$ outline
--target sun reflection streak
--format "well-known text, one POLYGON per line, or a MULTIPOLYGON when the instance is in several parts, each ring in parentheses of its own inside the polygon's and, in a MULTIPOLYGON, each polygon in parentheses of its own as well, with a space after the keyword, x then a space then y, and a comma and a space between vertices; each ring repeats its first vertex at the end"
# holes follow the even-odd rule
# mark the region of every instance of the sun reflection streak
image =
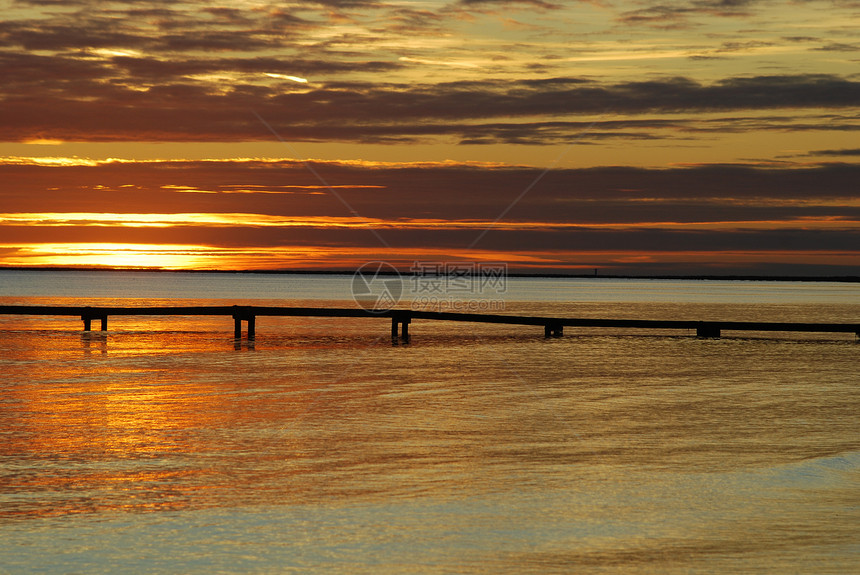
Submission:
POLYGON ((180 465, 182 456, 207 451, 207 442, 192 431, 203 427, 218 428, 232 417, 230 378, 190 378, 181 371, 164 371, 151 357, 173 355, 175 365, 182 365, 181 358, 190 351, 203 355, 220 353, 222 342, 201 337, 186 343, 172 341, 168 348, 161 334, 128 335, 120 346, 102 339, 97 344, 102 352, 97 356, 91 355, 91 333, 80 339, 86 360, 74 360, 80 353, 72 340, 23 335, 5 360, 9 379, 4 391, 15 404, 26 406, 3 424, 10 440, 0 444, 0 457, 29 458, 39 472, 17 473, 14 467, 0 470, 5 498, 0 510, 0 519, 46 517, 111 510, 175 509, 186 506, 193 495, 216 488, 207 469, 180 465), (35 494, 48 503, 33 504, 35 494))

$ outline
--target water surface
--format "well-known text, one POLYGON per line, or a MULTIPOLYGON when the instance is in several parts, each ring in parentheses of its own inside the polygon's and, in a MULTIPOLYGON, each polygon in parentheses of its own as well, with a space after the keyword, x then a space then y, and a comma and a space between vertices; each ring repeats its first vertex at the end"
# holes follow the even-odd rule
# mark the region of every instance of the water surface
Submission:
MULTIPOLYGON (((860 534, 860 415, 858 345, 851 334, 730 334, 718 340, 636 330, 568 329, 562 339, 544 339, 541 328, 415 321, 410 345, 391 345, 387 319, 258 318, 256 342, 233 341, 231 318, 112 318, 108 333, 83 333, 78 318, 0 318, 0 573, 318 572, 323 573, 707 573, 845 573, 857 570, 860 534)), ((511 278, 504 299, 506 312, 538 315, 787 321, 860 321, 857 284, 577 280, 511 278)), ((349 277, 187 274, 1 272, 0 303, 158 305, 349 305, 349 277)))

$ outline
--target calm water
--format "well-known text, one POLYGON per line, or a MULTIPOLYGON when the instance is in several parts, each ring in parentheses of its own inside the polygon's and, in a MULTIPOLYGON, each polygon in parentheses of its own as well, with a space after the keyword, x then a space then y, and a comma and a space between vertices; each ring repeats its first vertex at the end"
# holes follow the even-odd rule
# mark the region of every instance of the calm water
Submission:
MULTIPOLYGON (((78 318, 0 318, 0 573, 570 573, 857 573, 860 562, 860 347, 851 334, 726 334, 721 340, 699 340, 689 334, 569 328, 562 339, 544 339, 542 328, 415 321, 410 345, 391 345, 388 320, 258 318, 256 342, 234 342, 230 318, 111 318, 110 332, 83 334, 78 318)), ((505 294, 491 294, 510 313, 569 316, 860 322, 860 286, 854 284, 509 278, 505 294)), ((0 304, 249 304, 353 306, 347 276, 37 272, 0 272, 0 304)))

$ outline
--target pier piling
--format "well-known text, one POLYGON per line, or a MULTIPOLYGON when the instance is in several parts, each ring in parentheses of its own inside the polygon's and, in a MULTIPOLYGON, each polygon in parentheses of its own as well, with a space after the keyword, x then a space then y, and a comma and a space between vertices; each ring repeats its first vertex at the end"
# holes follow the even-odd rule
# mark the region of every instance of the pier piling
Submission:
POLYGON ((544 325, 544 334, 545 338, 556 337, 554 338, 563 337, 563 324, 553 323, 551 324, 549 323, 544 325))
POLYGON ((409 334, 408 327, 411 322, 411 317, 409 313, 403 312, 392 312, 391 318, 392 322, 391 327, 391 335, 392 341, 397 341, 399 339, 408 343, 409 339, 409 334), (398 331, 398 323, 400 327, 398 331))
POLYGON ((83 313, 81 315, 81 319, 84 324, 84 331, 91 331, 92 327, 92 320, 96 319, 100 320, 100 331, 107 331, 107 314, 103 313, 99 313, 94 310, 90 312, 91 308, 88 307, 83 309, 83 313))
POLYGON ((247 339, 251 340, 255 338, 255 323, 256 315, 252 313, 248 307, 235 305, 234 304, 232 317, 234 321, 234 339, 241 339, 241 321, 247 321, 247 339))
POLYGON ((699 338, 714 338, 719 339, 721 336, 721 331, 719 326, 711 323, 701 323, 696 329, 698 339, 699 338))

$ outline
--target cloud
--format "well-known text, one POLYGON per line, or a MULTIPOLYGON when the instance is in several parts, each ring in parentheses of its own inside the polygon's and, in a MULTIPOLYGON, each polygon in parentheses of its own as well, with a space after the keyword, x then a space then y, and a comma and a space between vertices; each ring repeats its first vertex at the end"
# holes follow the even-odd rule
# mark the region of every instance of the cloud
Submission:
MULTIPOLYGON (((95 5, 81 0, 17 0, 0 26, 0 98, 3 108, 0 142, 68 142, 56 151, 102 148, 73 142, 273 142, 272 135, 256 113, 288 141, 406 144, 462 144, 450 156, 508 157, 513 145, 581 145, 589 164, 762 156, 760 163, 641 170, 612 167, 590 170, 549 170, 496 165, 311 163, 367 221, 342 228, 334 219, 352 217, 300 162, 88 162, 63 159, 0 163, 0 207, 10 213, 83 213, 248 214, 248 226, 234 221, 226 228, 179 224, 180 215, 155 220, 171 224, 156 230, 114 224, 1 226, 5 244, 44 234, 59 241, 118 241, 120 227, 146 245, 162 231, 177 245, 229 242, 286 250, 288 245, 370 250, 376 240, 364 224, 416 254, 422 244, 453 250, 468 244, 537 178, 541 180, 483 240, 488 254, 561 262, 587 252, 604 262, 646 249, 664 254, 692 245, 718 262, 717 251, 766 248, 762 260, 787 245, 804 254, 857 242, 856 149, 822 143, 860 129, 860 82, 849 62, 857 43, 827 21, 808 27, 812 5, 800 2, 791 9, 758 0, 627 1, 615 4, 545 0, 452 0, 425 4, 354 0, 240 4, 123 0, 95 5), (304 236, 286 224, 296 217, 307 223, 304 236), (774 161, 767 152, 784 154, 798 163, 774 161), (824 159, 833 164, 805 166, 798 162, 824 159)), ((832 22, 849 21, 849 4, 832 3, 832 22)), ((324 153, 343 153, 349 146, 327 146, 324 153)))
POLYGON ((752 9, 759 0, 695 0, 670 4, 657 4, 634 10, 622 11, 615 20, 625 25, 644 26, 666 29, 682 29, 692 27, 696 24, 690 21, 690 17, 705 15, 723 17, 747 17, 752 15, 752 9))
MULTIPOLYGON (((571 123, 567 132, 563 123, 550 124, 546 119, 587 114, 633 115, 654 112, 727 112, 743 110, 850 108, 860 105, 860 82, 833 75, 817 74, 725 78, 708 86, 683 77, 610 84, 576 78, 505 81, 488 80, 419 84, 390 84, 351 81, 323 84, 312 89, 290 82, 295 88, 239 82, 185 80, 139 87, 104 81, 105 69, 88 62, 72 62, 68 70, 52 59, 57 77, 51 78, 51 88, 38 76, 42 61, 38 56, 4 57, 4 66, 17 71, 3 87, 7 119, 0 130, 0 140, 23 141, 38 138, 99 141, 132 140, 225 141, 269 139, 270 134, 255 121, 251 110, 255 110, 287 139, 326 141, 403 141, 425 134, 457 133, 462 141, 492 140, 540 144, 542 133, 551 141, 561 141, 580 132, 582 123, 571 123), (495 122, 481 126, 483 120, 519 118, 523 126, 495 122)), ((297 63, 252 59, 250 68, 262 71, 259 77, 272 82, 264 73, 309 76, 297 63)), ((124 65, 146 67, 151 63, 123 57, 115 59, 124 65)), ((173 68, 202 71, 192 63, 172 63, 173 68)), ((629 133, 630 138, 653 137, 643 133, 629 133)), ((818 129, 829 129, 826 122, 818 129)))
POLYGON ((387 17, 384 31, 396 31, 402 33, 409 33, 422 32, 428 30, 437 30, 441 31, 444 18, 441 14, 427 9, 415 9, 404 7, 400 7, 391 11, 387 17))
POLYGON ((616 17, 616 21, 623 24, 631 26, 646 26, 664 29, 679 29, 688 28, 690 24, 687 17, 692 11, 689 7, 677 6, 657 5, 640 9, 622 12, 616 17))
POLYGON ((860 51, 860 44, 856 43, 852 44, 840 43, 828 43, 812 50, 835 52, 851 52, 860 51))
MULTIPOLYGON (((93 9, 86 3, 66 3, 68 10, 45 8, 18 12, 0 25, 0 66, 4 78, 0 94, 11 121, 0 127, 1 140, 61 139, 71 141, 165 140, 170 141, 231 141, 269 138, 252 119, 254 109, 275 127, 300 140, 404 143, 445 137, 449 143, 551 144, 576 139, 576 116, 717 112, 742 110, 843 108, 858 105, 858 84, 848 75, 745 75, 700 82, 689 76, 636 75, 630 81, 608 76, 523 78, 523 73, 538 75, 573 63, 574 59, 554 59, 534 40, 515 44, 527 57, 498 60, 511 52, 498 48, 481 63, 474 61, 474 51, 488 39, 461 48, 450 10, 481 7, 500 11, 517 5, 528 13, 538 7, 560 11, 560 22, 569 22, 572 6, 541 0, 462 0, 446 7, 420 7, 356 0, 325 0, 277 6, 261 5, 242 9, 201 3, 119 2, 93 9), (331 12, 349 16, 348 21, 331 21, 331 12), (312 85, 288 80, 310 78, 312 85)), ((680 3, 648 5, 634 12, 643 17, 701 14, 732 15, 760 9, 763 3, 744 0, 692 0, 680 3)), ((766 39, 738 37, 702 50, 695 58, 713 57, 725 53, 747 53, 772 46, 766 39)), ((591 131, 589 141, 612 138, 650 139, 667 137, 669 131, 591 131)), ((542 28, 534 37, 550 34, 551 25, 524 16, 524 23, 542 28)), ((20 4, 53 7, 49 0, 20 4)), ((695 131, 687 124, 683 138, 695 131)), ((689 50, 666 50, 683 55, 689 50)))
POLYGON ((802 43, 817 42, 821 39, 817 37, 807 36, 783 36, 782 40, 789 42, 796 43, 802 43))
POLYGON ((461 68, 466 68, 475 69, 480 67, 470 62, 448 61, 434 60, 408 57, 400 57, 399 61, 406 62, 439 66, 461 68))
POLYGON ((235 53, 310 48, 309 36, 329 26, 331 10, 362 9, 371 13, 392 11, 395 7, 382 3, 353 1, 349 2, 297 2, 283 7, 263 4, 242 9, 213 6, 200 2, 138 4, 131 2, 95 7, 90 3, 62 3, 68 10, 59 11, 48 8, 34 9, 27 17, 0 22, 0 46, 23 48, 27 50, 51 50, 57 53, 98 48, 135 49, 143 52, 174 56, 178 52, 235 53))
POLYGON ((212 161, 80 162, 76 165, 15 162, 0 163, 0 202, 5 212, 0 219, 0 246, 19 246, 127 243, 193 245, 232 250, 249 258, 241 267, 270 266, 260 250, 286 254, 293 248, 334 255, 323 258, 331 267, 344 253, 375 253, 377 257, 422 259, 431 245, 435 257, 468 257, 466 248, 488 228, 475 247, 484 257, 515 261, 531 258, 550 268, 591 261, 603 265, 640 255, 648 261, 733 262, 741 252, 757 262, 791 257, 792 261, 849 266, 860 257, 852 247, 860 244, 860 202, 855 194, 860 165, 835 164, 810 167, 767 168, 735 165, 706 165, 669 169, 600 168, 551 170, 508 211, 508 207, 543 171, 535 168, 454 163, 382 164, 312 162, 313 170, 333 185, 355 213, 351 213, 301 161, 212 161), (382 247, 372 231, 382 236, 391 248, 382 247))
POLYGON ((562 6, 560 4, 543 0, 457 0, 457 5, 465 7, 501 6, 524 5, 545 9, 558 9, 562 6))
POLYGON ((246 58, 174 58, 170 60, 142 57, 115 56, 104 67, 117 68, 132 78, 146 78, 157 79, 160 84, 180 81, 184 78, 225 72, 233 73, 238 77, 258 73, 286 74, 291 71, 311 75, 369 72, 373 73, 386 72, 402 68, 401 64, 394 62, 356 60, 348 61, 317 60, 313 59, 260 57, 246 58))
POLYGON ((821 150, 811 151, 807 154, 810 156, 860 156, 860 148, 856 148, 852 149, 841 149, 821 150))
MULTIPOLYGON (((810 168, 764 168, 736 165, 708 165, 662 170, 625 168, 557 169, 547 172, 536 187, 509 212, 508 221, 559 223, 586 225, 667 222, 795 221, 804 218, 857 218, 856 180, 860 174, 860 166, 836 164, 810 168)), ((221 161, 102 162, 78 165, 0 164, 0 176, 6 184, 1 195, 5 212, 39 213, 48 205, 56 212, 147 213, 155 204, 162 213, 255 213, 286 217, 346 217, 343 206, 300 161, 221 161)), ((368 165, 334 162, 313 162, 312 166, 361 216, 381 221, 396 220, 491 221, 541 173, 541 169, 464 164, 412 164, 368 165)))
POLYGON ((271 73, 266 71, 265 75, 272 78, 289 80, 294 82, 301 83, 308 83, 308 79, 289 75, 271 73))

